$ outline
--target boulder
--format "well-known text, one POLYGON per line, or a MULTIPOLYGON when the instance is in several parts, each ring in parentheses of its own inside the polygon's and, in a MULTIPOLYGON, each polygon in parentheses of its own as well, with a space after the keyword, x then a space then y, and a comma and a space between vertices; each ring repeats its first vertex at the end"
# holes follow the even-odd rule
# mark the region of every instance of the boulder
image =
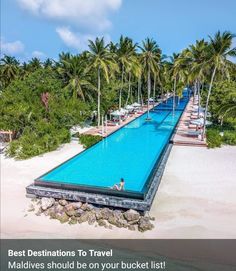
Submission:
POLYGON ((109 218, 109 217, 113 216, 113 211, 111 209, 107 208, 103 208, 98 212, 96 214, 97 219, 103 219, 108 220, 109 218))
POLYGON ((81 208, 82 206, 82 202, 72 202, 74 203, 70 203, 72 204, 74 209, 76 210, 81 208))
POLYGON ((90 212, 89 213, 88 220, 88 224, 91 225, 95 223, 96 219, 96 215, 94 213, 90 212))
POLYGON ((139 212, 136 211, 132 209, 129 210, 124 213, 125 220, 126 219, 128 221, 135 221, 139 220, 140 216, 139 212))
POLYGON ((100 219, 100 220, 97 221, 98 225, 101 226, 105 227, 107 224, 105 220, 100 219))
POLYGON ((86 203, 84 203, 80 208, 85 211, 90 211, 95 207, 93 205, 86 203))
POLYGON ((129 225, 128 228, 130 231, 135 231, 136 229, 137 228, 133 225, 129 225))
POLYGON ((77 224, 77 222, 78 222, 76 217, 71 217, 71 220, 70 218, 69 223, 70 225, 77 224))
POLYGON ((68 204, 67 200, 63 199, 62 199, 58 201, 60 205, 65 206, 68 204))
POLYGON ((53 206, 55 202, 55 200, 56 199, 52 198, 43 197, 41 200, 41 207, 43 211, 44 209, 44 211, 53 206))
POLYGON ((78 216, 78 222, 81 223, 87 222, 89 219, 89 212, 85 212, 81 214, 79 218, 78 216))
POLYGON ((65 205, 65 207, 64 207, 67 212, 72 211, 76 210, 75 209, 73 203, 68 203, 70 204, 65 205))
POLYGON ((56 219, 58 219, 61 223, 65 223, 69 221, 69 217, 65 212, 61 214, 56 214, 56 219))
POLYGON ((144 232, 148 230, 152 230, 154 227, 155 226, 151 223, 149 218, 147 217, 141 217, 139 221, 138 228, 138 229, 140 232, 144 232))
POLYGON ((82 209, 79 209, 75 210, 75 215, 76 217, 80 217, 85 211, 82 210, 82 209))
POLYGON ((125 229, 128 225, 127 221, 123 219, 119 218, 118 218, 115 216, 110 216, 108 220, 109 223, 116 226, 120 228, 125 227, 125 229))
POLYGON ((77 211, 75 210, 69 210, 71 211, 66 211, 66 214, 71 217, 74 216, 78 215, 77 214, 77 211))
POLYGON ((57 213, 63 213, 65 210, 65 208, 61 205, 59 203, 55 203, 53 207, 54 207, 54 212, 57 213))

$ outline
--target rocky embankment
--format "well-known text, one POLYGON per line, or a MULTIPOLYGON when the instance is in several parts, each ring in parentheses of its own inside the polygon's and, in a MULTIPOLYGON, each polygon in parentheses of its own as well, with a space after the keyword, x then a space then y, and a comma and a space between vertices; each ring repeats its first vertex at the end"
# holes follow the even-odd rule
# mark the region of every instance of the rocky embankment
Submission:
POLYGON ((132 231, 139 230, 140 232, 144 232, 148 230, 152 230, 155 226, 150 222, 156 219, 150 217, 146 215, 142 215, 138 212, 131 209, 126 211, 117 209, 104 208, 100 208, 93 205, 87 203, 77 202, 70 202, 66 200, 57 200, 53 198, 44 198, 40 199, 33 199, 28 210, 30 212, 34 212, 38 216, 43 215, 47 216, 52 219, 56 219, 62 223, 76 224, 79 223, 79 224, 87 222, 90 225, 100 226, 112 230, 113 226, 121 228, 126 228, 132 231))

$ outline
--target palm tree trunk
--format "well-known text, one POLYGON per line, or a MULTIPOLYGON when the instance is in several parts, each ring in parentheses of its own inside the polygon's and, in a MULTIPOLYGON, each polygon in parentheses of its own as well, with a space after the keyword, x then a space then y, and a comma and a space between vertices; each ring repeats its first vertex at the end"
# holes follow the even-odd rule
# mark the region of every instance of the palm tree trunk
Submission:
POLYGON ((122 63, 122 73, 121 86, 119 96, 119 111, 121 109, 121 105, 122 93, 123 84, 124 76, 124 66, 122 63))
POLYGON ((150 97, 151 85, 150 70, 150 66, 148 66, 148 100, 147 104, 148 108, 147 111, 147 119, 149 119, 149 101, 150 97))
POLYGON ((200 116, 200 82, 198 78, 198 85, 197 83, 198 87, 198 119, 200 116))
POLYGON ((156 75, 154 75, 154 79, 153 88, 153 109, 155 105, 155 99, 156 93, 155 95, 156 89, 156 75))
POLYGON ((205 109, 204 120, 203 125, 202 140, 204 140, 206 131, 206 121, 208 109, 208 106, 211 93, 212 88, 215 75, 216 71, 216 67, 217 68, 215 65, 211 78, 211 80, 208 92, 206 103, 205 109))
POLYGON ((174 82, 173 97, 173 103, 172 114, 174 117, 175 113, 175 101, 176 87, 176 83, 177 79, 175 75, 174 82))
POLYGON ((139 77, 138 80, 138 99, 137 99, 139 104, 141 104, 140 100, 140 96, 141 92, 140 94, 141 86, 141 77, 139 77))
POLYGON ((128 86, 128 94, 126 102, 126 107, 129 101, 131 88, 131 73, 129 72, 128 86))
POLYGON ((98 67, 98 94, 97 109, 97 124, 99 128, 100 124, 100 105, 101 93, 100 88, 101 88, 100 84, 101 86, 100 79, 100 67, 98 67))

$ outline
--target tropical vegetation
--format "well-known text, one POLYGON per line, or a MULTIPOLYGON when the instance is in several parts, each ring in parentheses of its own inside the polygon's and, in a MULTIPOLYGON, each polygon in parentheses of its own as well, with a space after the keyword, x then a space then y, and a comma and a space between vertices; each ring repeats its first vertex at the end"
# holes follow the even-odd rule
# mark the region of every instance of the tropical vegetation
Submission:
MULTIPOLYGON (((235 131, 236 91, 236 65, 232 58, 236 56, 236 49, 233 45, 234 35, 228 31, 222 32, 218 31, 214 36, 210 36, 207 40, 200 40, 178 53, 168 57, 163 54, 161 49, 153 39, 147 38, 139 45, 128 37, 121 36, 118 43, 111 42, 107 45, 103 38, 96 38, 95 41, 90 41, 88 50, 75 55, 63 52, 59 56, 58 60, 47 59, 43 62, 36 58, 21 64, 15 57, 4 55, 1 60, 0 67, 1 82, 0 87, 0 130, 12 130, 14 139, 8 149, 8 155, 23 159, 56 149, 61 144, 70 141, 70 128, 75 125, 82 125, 86 122, 99 126, 104 116, 114 109, 118 109, 128 104, 136 101, 140 103, 149 102, 150 97, 156 98, 171 91, 174 96, 181 97, 184 86, 192 87, 195 96, 196 94, 200 97, 199 101, 206 109, 204 121, 205 124, 208 110, 212 113, 213 128, 209 128, 209 138, 218 137, 218 132, 210 132, 210 129, 220 130, 225 129, 225 143, 230 144, 235 143, 235 137, 230 134, 235 131)), ((204 124, 203 140, 206 131, 204 124)), ((173 104, 173 115, 175 110, 175 104, 173 104)))

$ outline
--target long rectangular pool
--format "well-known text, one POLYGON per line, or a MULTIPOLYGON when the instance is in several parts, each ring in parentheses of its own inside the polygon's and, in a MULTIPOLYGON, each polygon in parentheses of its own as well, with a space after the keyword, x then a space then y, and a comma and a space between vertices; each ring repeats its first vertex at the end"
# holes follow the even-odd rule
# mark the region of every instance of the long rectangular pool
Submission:
POLYGON ((151 120, 146 122, 147 114, 142 115, 98 143, 86 150, 68 160, 44 175, 35 180, 35 185, 50 187, 68 189, 96 193, 101 193, 134 198, 144 198, 150 184, 154 170, 157 166, 175 128, 188 101, 188 97, 185 95, 179 102, 176 108, 174 116, 172 113, 172 105, 173 99, 171 98, 155 107, 150 113, 151 120), (118 183, 122 177, 125 181, 125 187, 124 191, 117 191, 111 188, 118 183))

